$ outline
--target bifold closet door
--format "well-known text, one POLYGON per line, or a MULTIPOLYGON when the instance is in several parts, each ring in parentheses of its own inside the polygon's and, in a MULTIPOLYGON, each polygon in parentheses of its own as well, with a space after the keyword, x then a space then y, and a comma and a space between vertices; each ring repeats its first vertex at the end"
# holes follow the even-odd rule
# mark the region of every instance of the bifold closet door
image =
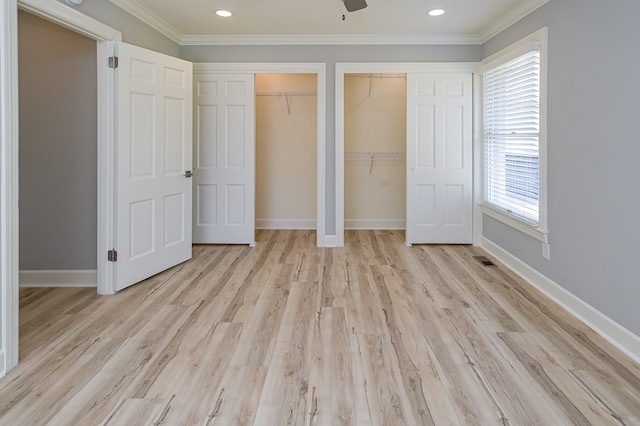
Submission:
POLYGON ((194 75, 194 132, 195 136, 194 157, 194 175, 193 242, 198 243, 224 243, 253 244, 255 240, 255 91, 254 74, 229 74, 203 73, 194 75))
POLYGON ((446 74, 407 74, 407 213, 406 240, 409 244, 432 243, 472 243, 472 75, 465 73, 446 74))

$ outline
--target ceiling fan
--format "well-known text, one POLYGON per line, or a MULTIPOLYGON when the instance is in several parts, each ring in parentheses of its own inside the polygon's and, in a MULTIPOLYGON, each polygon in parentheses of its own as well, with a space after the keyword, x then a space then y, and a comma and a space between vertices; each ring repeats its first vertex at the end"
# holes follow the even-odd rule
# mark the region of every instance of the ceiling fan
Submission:
POLYGON ((365 0, 342 0, 345 7, 348 12, 352 12, 363 9, 367 7, 367 4, 365 0))

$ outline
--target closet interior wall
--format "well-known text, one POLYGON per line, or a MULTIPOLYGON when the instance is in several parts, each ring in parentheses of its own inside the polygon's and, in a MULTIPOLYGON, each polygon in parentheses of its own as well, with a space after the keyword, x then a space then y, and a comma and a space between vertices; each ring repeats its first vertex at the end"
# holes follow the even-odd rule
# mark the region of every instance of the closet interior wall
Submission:
POLYGON ((316 229, 317 171, 317 78, 316 74, 256 74, 256 228, 267 229, 316 229))
POLYGON ((345 229, 405 229, 406 211, 406 74, 346 74, 344 79, 345 127, 345 229))
POLYGON ((19 253, 21 285, 36 285, 40 279, 65 285, 70 273, 96 271, 97 223, 97 77, 96 41, 24 11, 18 12, 19 90, 19 187, 20 208, 19 253))

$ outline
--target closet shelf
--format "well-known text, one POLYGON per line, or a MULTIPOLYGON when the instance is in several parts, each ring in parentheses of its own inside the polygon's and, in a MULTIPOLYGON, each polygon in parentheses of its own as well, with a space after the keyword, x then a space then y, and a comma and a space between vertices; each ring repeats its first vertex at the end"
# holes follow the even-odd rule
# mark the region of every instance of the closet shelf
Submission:
POLYGON ((406 154, 402 152, 345 152, 345 160, 369 160, 369 175, 373 175, 374 162, 377 160, 403 160, 406 158, 406 154))
POLYGON ((283 92, 256 92, 256 97, 314 97, 318 95, 314 92, 293 92, 285 91, 283 92))
POLYGON ((348 160, 402 160, 406 159, 406 154, 403 152, 345 152, 345 159, 348 160))
POLYGON ((291 116, 291 109, 290 98, 298 97, 300 98, 312 96, 317 96, 317 93, 307 92, 290 92, 286 91, 284 92, 257 92, 255 97, 276 97, 279 99, 283 98, 286 100, 287 112, 288 116, 291 116))
POLYGON ((406 79, 406 74, 396 74, 374 73, 369 73, 367 74, 345 74, 345 78, 351 78, 382 79, 406 79))
POLYGON ((345 74, 345 78, 365 78, 369 80, 368 98, 370 98, 372 93, 373 81, 375 79, 385 79, 389 78, 398 79, 402 79, 406 80, 406 74, 376 74, 370 73, 368 74, 345 74))

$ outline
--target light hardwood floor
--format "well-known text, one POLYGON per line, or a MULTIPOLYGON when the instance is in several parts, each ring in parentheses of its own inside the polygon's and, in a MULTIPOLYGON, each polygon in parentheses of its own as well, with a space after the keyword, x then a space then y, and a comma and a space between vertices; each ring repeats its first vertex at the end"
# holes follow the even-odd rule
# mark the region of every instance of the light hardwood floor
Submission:
POLYGON ((402 231, 347 232, 346 248, 316 248, 313 231, 258 231, 258 246, 194 246, 194 259, 112 296, 97 296, 94 289, 25 289, 21 291, 20 365, 0 381, 0 425, 54 424, 71 425, 310 425, 571 425, 640 424, 640 367, 502 266, 484 267, 472 257, 487 254, 471 246, 404 246, 402 231))

